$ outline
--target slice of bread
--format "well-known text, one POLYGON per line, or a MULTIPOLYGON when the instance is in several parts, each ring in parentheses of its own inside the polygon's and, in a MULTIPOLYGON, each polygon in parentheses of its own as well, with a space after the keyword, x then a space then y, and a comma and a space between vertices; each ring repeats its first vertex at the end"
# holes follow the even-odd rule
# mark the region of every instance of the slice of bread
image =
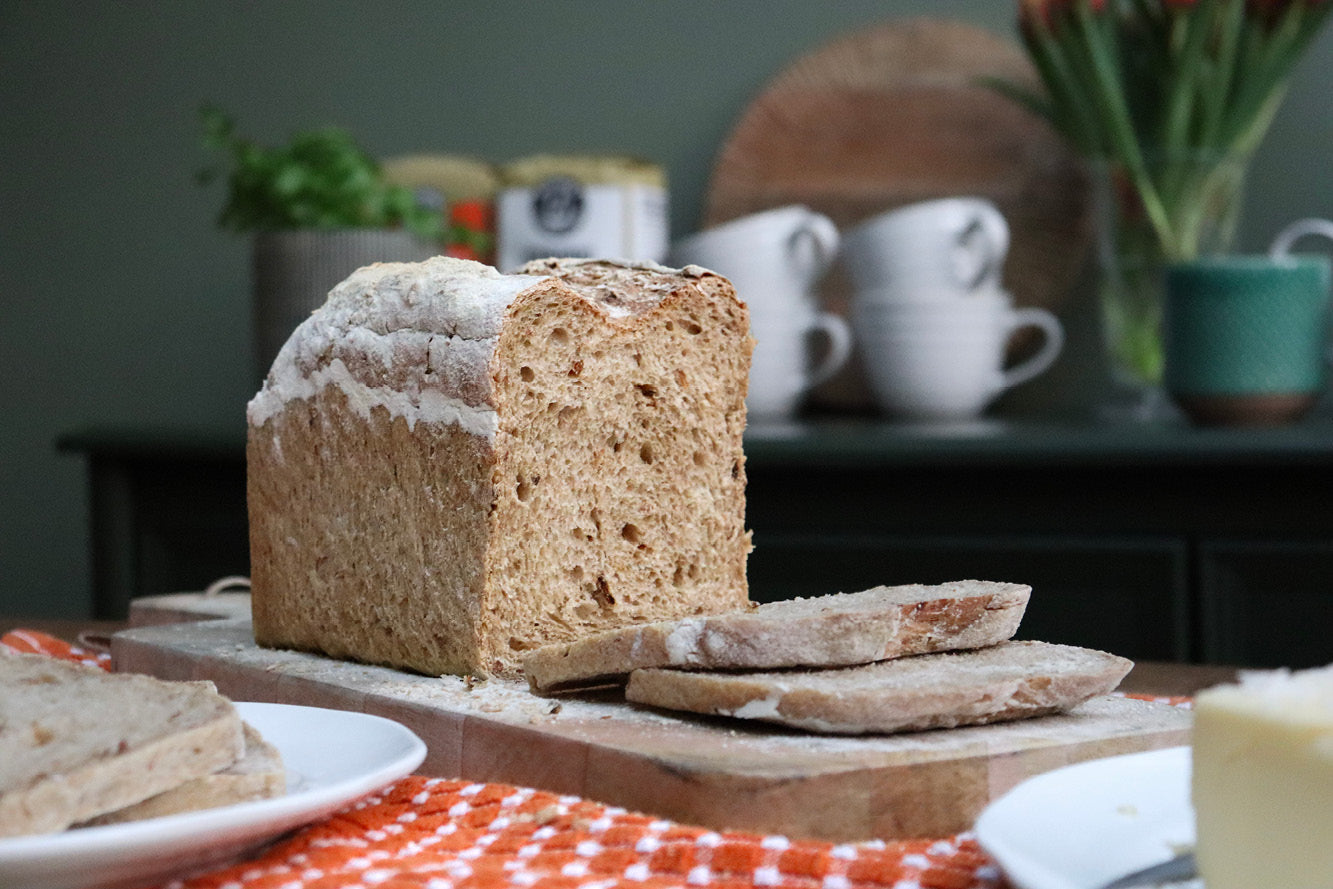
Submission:
POLYGON ((279 796, 286 791, 285 773, 280 752, 263 738, 257 730, 246 723, 244 727, 245 754, 238 762, 220 772, 191 780, 139 803, 96 817, 80 825, 91 826, 140 820, 279 796))
POLYGON ((1051 714, 1072 708, 1093 697, 1112 691, 1133 666, 1129 660, 1099 651, 1041 642, 1009 642, 983 649, 922 655, 836 669, 730 673, 651 669, 632 672, 626 691, 629 700, 662 708, 767 721, 816 732, 842 734, 889 733, 990 723, 1051 714))
POLYGON ((648 624, 600 633, 582 640, 546 646, 529 654, 522 666, 534 691, 550 692, 620 681, 633 670, 654 667, 679 667, 709 669, 849 666, 909 655, 988 646, 1010 639, 1018 628, 1032 591, 1026 585, 969 580, 937 585, 882 586, 860 592, 766 603, 751 610, 648 624))
POLYGON ((190 780, 211 774, 235 763, 244 752, 242 723, 233 705, 207 682, 169 682, 137 674, 116 674, 40 655, 0 653, 0 837, 59 831, 70 825, 138 802, 190 780))

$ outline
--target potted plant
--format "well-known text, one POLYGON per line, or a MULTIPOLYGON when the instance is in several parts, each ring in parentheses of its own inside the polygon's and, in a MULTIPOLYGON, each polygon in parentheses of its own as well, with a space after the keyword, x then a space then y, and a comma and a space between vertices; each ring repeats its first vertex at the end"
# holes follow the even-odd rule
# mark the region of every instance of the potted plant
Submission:
POLYGON ((1047 118, 1089 162, 1101 229, 1102 315, 1113 373, 1135 391, 1145 410, 1159 402, 1164 358, 1162 343, 1162 273, 1167 264, 1231 250, 1247 164, 1268 130, 1296 63, 1333 6, 1325 0, 1019 0, 1019 31, 1046 91, 1041 96, 1007 84, 1001 88, 1047 118))
POLYGON ((223 154, 223 164, 200 171, 199 178, 204 185, 226 176, 226 200, 217 222, 222 228, 252 235, 253 316, 259 372, 263 375, 294 328, 323 302, 331 288, 358 267, 378 261, 416 261, 440 253, 445 232, 441 213, 419 204, 410 188, 386 183, 378 164, 345 132, 334 127, 296 133, 286 145, 265 146, 238 135, 232 118, 214 106, 201 110, 204 144, 223 154))

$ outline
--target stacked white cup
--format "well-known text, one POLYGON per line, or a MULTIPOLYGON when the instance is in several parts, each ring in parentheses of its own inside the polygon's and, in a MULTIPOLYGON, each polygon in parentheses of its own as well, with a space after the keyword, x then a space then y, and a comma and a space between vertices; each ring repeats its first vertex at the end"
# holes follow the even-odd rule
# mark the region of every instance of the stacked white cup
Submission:
POLYGON ((777 420, 791 417, 805 392, 834 375, 848 359, 852 348, 850 331, 844 318, 819 310, 814 287, 833 262, 839 248, 839 231, 830 219, 801 205, 790 205, 742 217, 679 240, 671 247, 668 263, 675 266, 698 265, 727 276, 750 309, 751 332, 756 341, 750 373, 747 409, 752 419, 777 420), (827 340, 819 361, 812 366, 808 340, 817 332, 827 340))
POLYGON ((854 289, 850 316, 871 389, 879 405, 892 416, 915 421, 961 421, 976 418, 1002 391, 1038 376, 1052 365, 1064 345, 1063 329, 1053 314, 1038 308, 1015 308, 1001 281, 1009 244, 1009 230, 1003 216, 993 204, 981 198, 957 197, 916 203, 875 216, 852 229, 843 237, 841 259, 854 289), (1005 369, 1006 348, 1015 332, 1025 327, 1036 327, 1045 335, 1040 350, 1017 366, 1005 369))

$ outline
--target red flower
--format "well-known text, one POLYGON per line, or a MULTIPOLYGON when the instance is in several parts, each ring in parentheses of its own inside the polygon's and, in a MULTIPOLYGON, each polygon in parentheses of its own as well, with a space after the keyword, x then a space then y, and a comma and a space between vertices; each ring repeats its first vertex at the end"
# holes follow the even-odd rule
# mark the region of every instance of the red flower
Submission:
POLYGON ((1031 27, 1037 23, 1049 29, 1061 19, 1069 14, 1076 3, 1084 3, 1094 12, 1101 12, 1106 7, 1106 0, 1020 0, 1020 26, 1031 27))
POLYGON ((491 225, 491 207, 489 203, 481 200, 470 200, 454 203, 450 209, 450 223, 459 226, 471 231, 480 232, 490 231, 491 225))
POLYGON ((474 249, 470 245, 461 243, 449 244, 445 251, 445 255, 455 258, 466 259, 477 261, 481 260, 481 255, 474 249))

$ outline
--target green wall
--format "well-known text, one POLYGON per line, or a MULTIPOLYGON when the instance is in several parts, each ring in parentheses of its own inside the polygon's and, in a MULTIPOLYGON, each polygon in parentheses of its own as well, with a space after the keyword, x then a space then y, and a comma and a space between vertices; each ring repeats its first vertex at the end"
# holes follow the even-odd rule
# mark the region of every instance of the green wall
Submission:
MULTIPOLYGON (((239 430, 251 390, 247 245, 213 227, 221 195, 195 186, 192 172, 208 160, 196 139, 196 108, 207 99, 233 111, 246 131, 269 141, 312 125, 340 124, 380 156, 423 150, 470 153, 501 160, 538 151, 632 152, 668 166, 677 234, 695 225, 713 153, 746 102, 788 61, 828 39, 865 24, 921 14, 961 18, 1010 34, 1014 5, 1006 0, 696 0, 549 2, 350 2, 346 0, 111 2, 107 0, 0 0, 0 446, 0 613, 81 616, 90 608, 85 477, 82 460, 53 449, 60 433, 91 425, 182 425, 239 430)), ((1333 70, 1333 32, 1327 32, 1303 65, 1288 102, 1253 170, 1243 246, 1253 247, 1288 218, 1333 212, 1333 110, 1326 71, 1333 70)))

